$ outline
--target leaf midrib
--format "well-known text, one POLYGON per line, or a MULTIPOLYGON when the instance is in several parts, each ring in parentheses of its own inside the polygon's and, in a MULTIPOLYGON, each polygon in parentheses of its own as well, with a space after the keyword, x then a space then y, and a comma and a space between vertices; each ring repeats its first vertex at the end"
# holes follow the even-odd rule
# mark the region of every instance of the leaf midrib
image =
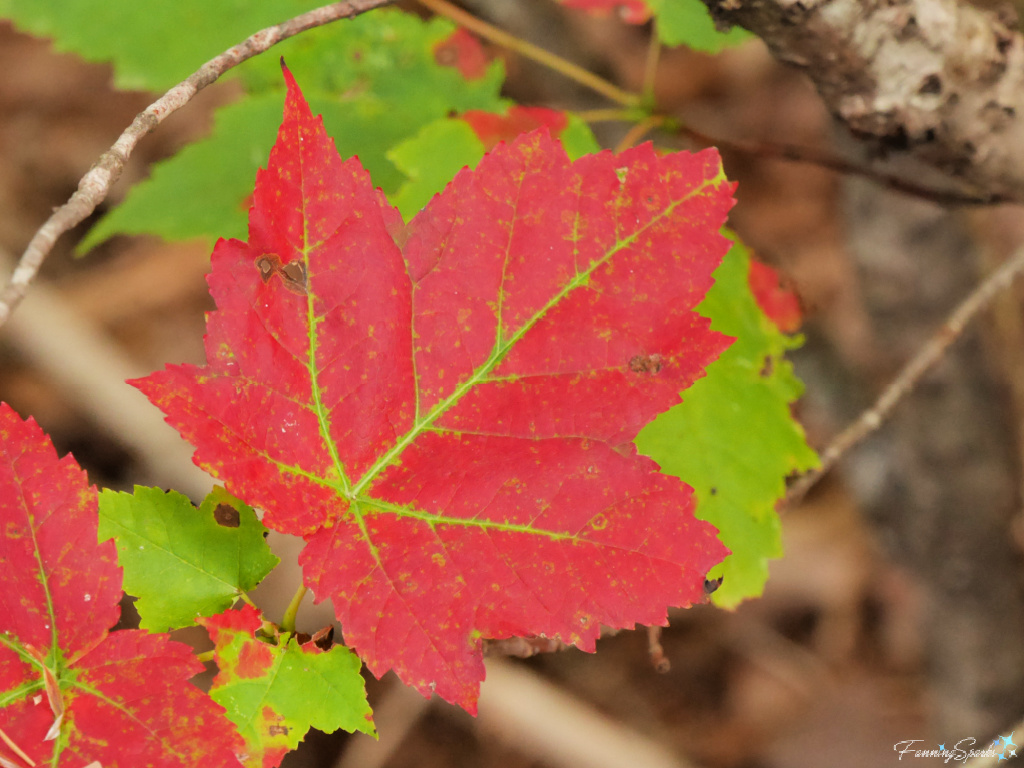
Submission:
MULTIPOLYGON (((671 214, 676 208, 722 180, 723 175, 720 171, 715 177, 705 179, 687 194, 671 203, 626 238, 619 240, 585 270, 574 277, 504 343, 500 342, 501 328, 496 331, 499 338, 487 359, 460 385, 446 398, 438 403, 365 472, 354 485, 346 473, 335 443, 330 436, 330 419, 321 398, 316 361, 318 319, 314 307, 315 294, 311 292, 307 297, 309 348, 307 367, 310 377, 314 412, 317 416, 322 439, 329 453, 340 483, 295 467, 275 463, 282 468, 330 488, 348 499, 349 509, 367 544, 376 556, 377 552, 360 507, 366 504, 382 507, 399 517, 411 517, 428 521, 433 525, 441 524, 510 530, 557 539, 577 538, 571 534, 519 525, 444 516, 385 503, 371 496, 365 496, 361 493, 416 440, 473 388, 487 380, 489 373, 497 367, 513 346, 572 291, 586 284, 593 273, 644 233, 671 214)), ((315 246, 308 245, 308 226, 305 208, 305 196, 302 196, 304 236, 302 254, 307 263, 309 253, 315 246)))

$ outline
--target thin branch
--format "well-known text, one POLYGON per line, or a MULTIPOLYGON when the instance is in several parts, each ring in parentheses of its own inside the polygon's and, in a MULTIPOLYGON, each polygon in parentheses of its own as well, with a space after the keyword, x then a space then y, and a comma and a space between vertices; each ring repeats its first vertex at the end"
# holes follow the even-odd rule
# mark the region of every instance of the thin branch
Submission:
POLYGON ((322 7, 297 16, 281 24, 263 29, 209 61, 193 74, 170 90, 139 114, 108 151, 103 154, 79 183, 76 191, 64 205, 57 209, 36 233, 20 258, 9 282, 0 293, 0 327, 4 324, 25 295, 30 284, 59 237, 89 216, 106 197, 138 142, 171 114, 185 105, 201 90, 214 82, 227 71, 278 43, 303 31, 345 18, 351 18, 369 10, 388 4, 394 0, 347 0, 322 7))
POLYGON ((849 175, 864 177, 895 191, 942 205, 990 205, 1021 202, 1006 195, 936 189, 919 184, 902 176, 884 173, 858 163, 852 162, 827 151, 811 147, 782 143, 733 139, 712 136, 679 122, 676 118, 646 113, 642 110, 610 108, 580 111, 575 114, 587 123, 618 121, 637 123, 647 120, 656 120, 657 127, 683 135, 705 146, 711 146, 755 157, 808 164, 849 175))
POLYGON ((671 670, 671 662, 665 653, 661 642, 662 630, 661 626, 654 625, 646 627, 648 642, 648 650, 652 665, 658 673, 665 674, 671 670))
POLYGON ((968 192, 935 189, 918 184, 904 177, 884 173, 856 163, 848 161, 831 153, 814 148, 783 143, 742 141, 710 136, 686 125, 675 125, 675 130, 702 144, 762 158, 783 160, 814 165, 844 174, 865 177, 890 189, 943 205, 989 205, 1020 202, 1010 196, 998 193, 968 192))
POLYGON ((608 122, 614 122, 618 121, 627 122, 636 122, 646 116, 645 112, 632 109, 612 108, 605 108, 601 109, 582 110, 575 112, 576 116, 587 123, 608 122))
POLYGON ((613 151, 618 154, 634 146, 640 142, 647 133, 663 124, 665 118, 658 116, 650 116, 645 118, 633 126, 625 135, 613 151))
POLYGON ((1010 285, 1015 277, 1024 272, 1024 246, 1022 246, 994 272, 979 284, 956 309, 932 337, 904 367, 893 382, 888 386, 875 403, 837 436, 821 455, 821 465, 804 475, 791 486, 782 502, 784 506, 790 506, 799 501, 815 483, 854 446, 881 426, 893 409, 914 387, 920 380, 942 357, 946 350, 962 333, 966 325, 980 312, 988 306, 999 292, 1010 285))
POLYGON ((642 94, 649 105, 653 105, 655 101, 655 86, 662 46, 658 35, 657 20, 655 20, 651 30, 647 53, 645 59, 642 94))
POLYGON ((624 90, 584 68, 540 47, 521 39, 487 23, 445 0, 419 0, 420 4, 437 14, 446 17, 482 37, 496 44, 512 50, 557 72, 625 107, 634 107, 639 105, 642 99, 639 95, 624 90))

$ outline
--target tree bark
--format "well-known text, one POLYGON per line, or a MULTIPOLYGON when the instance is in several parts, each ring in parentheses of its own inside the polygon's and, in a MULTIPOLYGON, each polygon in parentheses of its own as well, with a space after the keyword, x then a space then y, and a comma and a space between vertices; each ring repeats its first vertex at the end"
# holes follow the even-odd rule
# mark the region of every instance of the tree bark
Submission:
POLYGON ((873 162, 884 164, 888 170, 945 189, 978 195, 988 199, 1024 201, 1024 40, 1017 28, 1013 8, 985 10, 953 0, 703 0, 718 23, 742 26, 763 39, 776 59, 802 69, 815 85, 829 110, 861 141, 873 162))

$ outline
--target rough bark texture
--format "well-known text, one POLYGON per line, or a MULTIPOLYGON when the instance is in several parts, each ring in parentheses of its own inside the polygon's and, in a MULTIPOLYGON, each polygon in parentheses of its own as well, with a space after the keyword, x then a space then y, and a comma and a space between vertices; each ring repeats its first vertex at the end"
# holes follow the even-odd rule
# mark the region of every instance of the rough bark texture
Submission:
POLYGON ((1024 42, 1011 13, 984 10, 952 0, 703 0, 716 20, 727 25, 740 25, 762 38, 777 59, 802 69, 813 80, 827 107, 891 169, 930 183, 999 199, 1024 200, 1024 42))

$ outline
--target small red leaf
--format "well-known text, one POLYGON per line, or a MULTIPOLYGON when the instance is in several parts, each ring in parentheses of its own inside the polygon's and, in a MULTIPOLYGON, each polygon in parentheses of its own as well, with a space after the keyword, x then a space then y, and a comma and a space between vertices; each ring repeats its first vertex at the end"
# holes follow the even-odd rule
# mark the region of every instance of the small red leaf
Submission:
POLYGON ((486 73, 489 62, 486 53, 477 38, 460 26, 449 37, 439 42, 434 49, 434 57, 438 64, 456 68, 465 79, 472 81, 483 77, 486 73))
POLYGON ((506 114, 500 114, 470 109, 459 117, 471 127, 488 151, 492 149, 500 142, 513 140, 522 133, 526 133, 541 127, 547 127, 552 134, 556 135, 566 128, 568 121, 565 112, 541 107, 527 107, 515 105, 509 108, 506 114))
POLYGON ((755 260, 751 260, 748 280, 752 292, 761 310, 783 333, 794 333, 800 328, 802 321, 802 311, 798 295, 782 285, 779 272, 770 266, 755 260))
POLYGON ((705 573, 727 553, 710 525, 694 519, 692 491, 637 453, 630 441, 656 414, 679 402, 679 395, 729 343, 695 312, 729 243, 717 233, 733 200, 716 153, 657 155, 650 146, 570 160, 543 129, 498 147, 472 171, 464 171, 406 227, 355 160, 342 161, 286 71, 289 90, 283 123, 267 169, 257 176, 248 242, 219 241, 208 281, 218 309, 208 317, 207 367, 173 366, 135 383, 197 448, 195 461, 223 480, 230 491, 265 510, 265 524, 309 541, 300 558, 306 583, 320 600, 331 597, 348 643, 378 676, 391 669, 424 693, 432 691, 473 711, 483 671, 482 639, 543 634, 591 650, 601 628, 665 623, 667 606, 702 602, 705 573), (290 290, 285 279, 264 268, 272 264, 304 264, 305 294, 290 290))

